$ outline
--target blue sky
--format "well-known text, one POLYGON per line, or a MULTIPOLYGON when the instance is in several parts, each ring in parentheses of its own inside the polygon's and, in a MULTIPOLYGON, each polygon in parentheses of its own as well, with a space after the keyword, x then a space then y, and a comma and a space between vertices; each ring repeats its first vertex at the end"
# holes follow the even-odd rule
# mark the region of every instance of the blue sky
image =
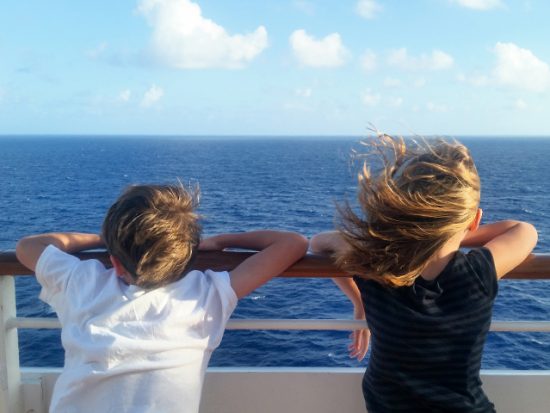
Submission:
POLYGON ((550 2, 541 0, 331 0, 232 0, 98 0, 86 2, 63 0, 3 0, 0 6, 0 134, 125 134, 242 135, 363 135, 370 124, 388 133, 408 134, 483 135, 550 135, 550 2))

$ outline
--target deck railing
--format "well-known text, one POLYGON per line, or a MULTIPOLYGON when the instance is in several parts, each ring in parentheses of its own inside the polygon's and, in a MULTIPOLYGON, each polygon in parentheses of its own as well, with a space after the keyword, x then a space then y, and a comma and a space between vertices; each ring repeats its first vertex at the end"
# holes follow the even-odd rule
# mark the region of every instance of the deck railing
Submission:
MULTIPOLYGON (((16 316, 15 283, 14 277, 33 275, 31 271, 18 262, 13 252, 0 252, 0 413, 11 413, 20 412, 23 401, 21 374, 19 363, 19 352, 17 332, 18 328, 60 328, 58 320, 51 318, 24 318, 16 316)), ((227 329, 248 330, 252 329, 301 330, 351 330, 364 327, 364 322, 351 320, 270 319, 247 319, 243 320, 230 320, 227 329)), ((337 268, 325 257, 308 255, 283 273, 281 277, 346 277, 347 275, 337 268)), ((519 266, 504 278, 508 279, 539 280, 550 280, 550 254, 532 254, 519 266)), ((194 268, 201 270, 209 268, 213 270, 230 270, 252 254, 247 252, 226 252, 201 252, 194 264, 194 268)), ((490 331, 527 331, 550 332, 550 321, 538 321, 523 320, 505 322, 493 321, 490 331)), ((82 259, 97 259, 109 266, 109 260, 106 252, 84 252, 75 255, 82 259)))

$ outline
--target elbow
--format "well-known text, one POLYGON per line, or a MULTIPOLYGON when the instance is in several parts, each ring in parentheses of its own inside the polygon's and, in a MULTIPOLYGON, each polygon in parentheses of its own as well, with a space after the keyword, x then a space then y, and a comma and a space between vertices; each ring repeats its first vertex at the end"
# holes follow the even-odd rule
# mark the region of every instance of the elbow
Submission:
POLYGON ((527 234, 527 238, 529 239, 532 244, 532 248, 534 249, 538 241, 538 232, 534 225, 530 223, 523 222, 520 224, 524 227, 523 231, 527 234))
POLYGON ((15 251, 17 259, 21 262, 22 261, 21 258, 23 256, 23 252, 25 249, 26 238, 23 238, 19 240, 16 245, 15 251))
POLYGON ((36 263, 32 258, 33 254, 33 240, 28 237, 22 239, 17 242, 15 251, 17 260, 23 265, 34 272, 36 263))
POLYGON ((538 241, 538 234, 537 230, 534 225, 530 223, 521 221, 515 221, 515 225, 511 229, 518 238, 522 243, 526 250, 530 253, 535 247, 538 241))

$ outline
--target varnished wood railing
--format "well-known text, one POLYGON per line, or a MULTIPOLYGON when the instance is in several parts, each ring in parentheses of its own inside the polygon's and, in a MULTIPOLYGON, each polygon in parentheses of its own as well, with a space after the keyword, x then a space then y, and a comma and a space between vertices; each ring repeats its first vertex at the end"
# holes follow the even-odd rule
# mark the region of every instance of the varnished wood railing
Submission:
MULTIPOLYGON (((31 275, 32 271, 23 266, 16 258, 14 252, 0 252, 0 413, 10 413, 23 411, 23 397, 17 332, 19 328, 60 328, 58 320, 50 318, 25 318, 17 317, 15 299, 15 276, 31 275)), ((228 329, 309 329, 351 330, 364 327, 364 322, 359 320, 237 320, 229 320, 228 329)), ((290 277, 342 277, 348 275, 335 267, 329 258, 309 254, 284 272, 281 276, 290 277)), ((231 270, 251 254, 250 252, 200 252, 192 268, 202 270, 209 269, 216 270, 231 270)), ((513 279, 550 279, 550 254, 532 254, 519 266, 505 277, 513 279)), ((546 321, 493 322, 491 326, 492 331, 550 331, 550 322, 546 321)), ((98 259, 106 265, 110 265, 107 252, 90 251, 76 254, 80 259, 98 259)))
MULTIPOLYGON (((316 277, 321 278, 349 276, 334 265, 328 257, 309 254, 284 272, 281 276, 286 277, 316 277)), ((221 251, 209 252, 199 252, 192 268, 201 270, 210 269, 217 271, 231 270, 246 258, 252 254, 251 252, 221 251)), ((507 279, 550 279, 550 254, 539 254, 532 254, 521 264, 506 276, 507 279)), ((7 275, 32 275, 32 271, 23 266, 17 259, 12 251, 0 252, 0 276, 7 275)), ((91 251, 74 254, 82 259, 98 259, 106 265, 110 265, 107 253, 91 251)))

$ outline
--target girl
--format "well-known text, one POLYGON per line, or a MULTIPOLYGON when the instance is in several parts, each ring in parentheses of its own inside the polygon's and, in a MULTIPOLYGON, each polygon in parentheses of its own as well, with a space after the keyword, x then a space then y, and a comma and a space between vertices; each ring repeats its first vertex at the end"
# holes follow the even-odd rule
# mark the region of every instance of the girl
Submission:
MULTIPOLYGON (((312 251, 318 253, 334 253, 337 263, 355 277, 340 279, 336 282, 354 303, 356 318, 366 314, 372 344, 368 367, 363 380, 363 391, 368 412, 495 412, 494 406, 483 392, 479 373, 483 348, 490 326, 493 304, 498 289, 497 280, 522 262, 534 248, 538 234, 533 226, 525 222, 505 221, 479 226, 482 212, 479 208, 480 182, 474 163, 466 147, 459 143, 440 141, 406 144, 404 140, 382 135, 365 143, 368 149, 365 165, 359 177, 359 201, 363 215, 358 215, 347 205, 340 209, 341 219, 338 232, 321 233, 313 237, 310 244, 312 251), (469 252, 462 252, 459 247, 470 247, 469 252), (378 168, 374 174, 369 167, 378 168)), ((350 352, 360 358, 365 354, 369 339, 369 332, 356 332, 350 352)))

